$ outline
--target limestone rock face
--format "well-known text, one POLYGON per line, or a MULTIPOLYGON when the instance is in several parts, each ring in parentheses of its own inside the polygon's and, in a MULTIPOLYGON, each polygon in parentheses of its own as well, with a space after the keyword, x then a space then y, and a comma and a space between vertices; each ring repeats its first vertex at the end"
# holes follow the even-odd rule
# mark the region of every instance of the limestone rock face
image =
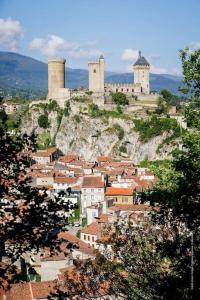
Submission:
POLYGON ((29 134, 34 131, 36 134, 40 134, 46 131, 48 131, 52 140, 54 140, 56 147, 60 149, 64 154, 69 153, 75 153, 84 157, 85 159, 90 161, 95 160, 96 156, 101 155, 111 155, 115 158, 127 157, 133 159, 134 163, 137 164, 141 161, 146 158, 150 160, 164 159, 168 157, 172 149, 170 146, 166 145, 160 149, 159 154, 157 149, 166 136, 165 135, 154 137, 146 143, 141 143, 139 139, 139 134, 134 129, 134 124, 132 121, 128 120, 112 118, 111 117, 107 120, 99 118, 92 118, 87 115, 71 113, 68 117, 63 116, 60 124, 58 124, 57 117, 57 112, 52 112, 47 115, 51 124, 49 129, 43 129, 39 127, 37 120, 39 116, 43 113, 41 109, 31 109, 22 122, 23 125, 21 129, 23 133, 29 134), (116 128, 116 123, 124 132, 123 136, 120 140, 118 131, 116 128))

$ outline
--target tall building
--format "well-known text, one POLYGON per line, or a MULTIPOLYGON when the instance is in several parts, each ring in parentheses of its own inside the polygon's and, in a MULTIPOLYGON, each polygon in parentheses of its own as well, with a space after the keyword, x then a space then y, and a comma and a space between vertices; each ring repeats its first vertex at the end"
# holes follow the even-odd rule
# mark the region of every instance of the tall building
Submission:
POLYGON ((93 92, 94 93, 104 93, 104 67, 105 63, 104 61, 104 57, 101 55, 98 61, 90 61, 88 62, 89 72, 89 90, 93 92))
POLYGON ((133 66, 134 78, 134 84, 140 84, 141 86, 141 93, 148 94, 150 93, 149 77, 150 71, 150 65, 144 56, 141 55, 141 51, 139 51, 139 56, 137 60, 133 66))

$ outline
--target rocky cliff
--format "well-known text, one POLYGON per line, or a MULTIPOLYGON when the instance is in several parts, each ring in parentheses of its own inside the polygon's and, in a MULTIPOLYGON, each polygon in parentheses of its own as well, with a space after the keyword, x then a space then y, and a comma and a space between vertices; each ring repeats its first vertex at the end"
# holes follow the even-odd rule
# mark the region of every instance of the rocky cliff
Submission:
POLYGON ((38 134, 40 143, 55 144, 64 154, 69 153, 76 153, 83 156, 87 160, 94 160, 97 155, 111 155, 116 158, 125 157, 131 158, 136 164, 147 157, 150 160, 164 159, 167 158, 171 150, 171 146, 165 145, 158 151, 158 147, 166 137, 166 134, 154 137, 145 143, 140 142, 139 135, 134 129, 134 123, 131 118, 119 118, 110 116, 106 118, 101 117, 97 118, 93 118, 86 113, 81 113, 81 111, 86 111, 86 108, 81 107, 80 105, 74 104, 71 108, 70 114, 66 116, 57 111, 53 111, 49 112, 39 105, 31 107, 26 113, 22 121, 22 126, 21 131, 29 134, 33 131, 38 134), (49 121, 49 128, 45 129, 39 127, 38 122, 38 117, 42 114, 47 114, 49 121))

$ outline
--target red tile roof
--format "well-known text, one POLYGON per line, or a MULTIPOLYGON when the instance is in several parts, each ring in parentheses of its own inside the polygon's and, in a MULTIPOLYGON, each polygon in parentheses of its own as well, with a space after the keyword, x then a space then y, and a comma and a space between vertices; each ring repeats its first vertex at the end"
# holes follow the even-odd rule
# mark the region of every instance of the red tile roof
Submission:
POLYGON ((77 182, 77 178, 71 177, 56 177, 55 179, 54 177, 54 182, 57 183, 62 183, 73 184, 77 182))
POLYGON ((82 187, 85 188, 103 188, 104 186, 104 182, 102 180, 101 176, 85 176, 83 180, 83 184, 82 187))
POLYGON ((98 221, 95 221, 93 222, 85 227, 85 228, 81 230, 81 233, 92 235, 93 235, 97 236, 100 232, 100 223, 99 225, 98 221))
POLYGON ((110 156, 97 156, 97 161, 100 162, 111 162, 112 161, 112 157, 110 156))
POLYGON ((42 299, 47 298, 54 290, 55 292, 55 282, 51 281, 47 281, 43 282, 33 282, 25 283, 13 284, 9 290, 5 293, 6 297, 5 299, 8 300, 23 300, 42 299))
POLYGON ((146 211, 152 211, 153 208, 151 206, 144 204, 117 204, 109 208, 109 210, 114 211, 143 211, 141 212, 146 211))
POLYGON ((42 150, 32 153, 32 157, 48 157, 52 155, 53 153, 57 151, 58 150, 54 147, 52 148, 50 148, 46 150, 42 150))
POLYGON ((66 240, 72 243, 77 245, 78 246, 78 250, 82 252, 93 256, 94 254, 94 249, 91 247, 86 243, 77 237, 72 234, 68 231, 69 232, 61 232, 58 234, 58 238, 61 239, 66 240))
POLYGON ((79 156, 75 154, 68 154, 70 155, 65 155, 59 158, 59 161, 65 163, 69 163, 75 160, 78 160, 79 158, 79 156))
POLYGON ((133 194, 133 190, 131 188, 127 188, 111 187, 107 187, 106 190, 106 195, 108 196, 123 195, 128 196, 132 196, 133 194))

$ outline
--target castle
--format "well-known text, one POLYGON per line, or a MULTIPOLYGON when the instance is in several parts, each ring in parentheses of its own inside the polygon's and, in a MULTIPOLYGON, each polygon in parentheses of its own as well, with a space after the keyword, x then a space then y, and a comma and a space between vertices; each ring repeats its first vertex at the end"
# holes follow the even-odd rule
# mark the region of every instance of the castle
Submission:
POLYGON ((133 83, 129 84, 123 83, 119 84, 115 84, 105 83, 105 77, 104 73, 105 63, 104 57, 101 55, 98 61, 88 61, 89 77, 89 85, 88 90, 75 91, 65 88, 65 59, 57 58, 59 59, 52 59, 48 60, 48 92, 47 99, 53 99, 57 101, 61 105, 59 106, 64 106, 65 101, 70 99, 76 96, 83 96, 83 94, 89 90, 92 94, 93 101, 97 104, 104 105, 106 100, 111 93, 121 92, 134 99, 141 100, 156 100, 159 96, 156 94, 150 94, 150 85, 149 81, 150 69, 150 65, 144 56, 141 55, 141 51, 139 51, 139 55, 137 60, 133 66, 133 71, 134 79, 133 83))

